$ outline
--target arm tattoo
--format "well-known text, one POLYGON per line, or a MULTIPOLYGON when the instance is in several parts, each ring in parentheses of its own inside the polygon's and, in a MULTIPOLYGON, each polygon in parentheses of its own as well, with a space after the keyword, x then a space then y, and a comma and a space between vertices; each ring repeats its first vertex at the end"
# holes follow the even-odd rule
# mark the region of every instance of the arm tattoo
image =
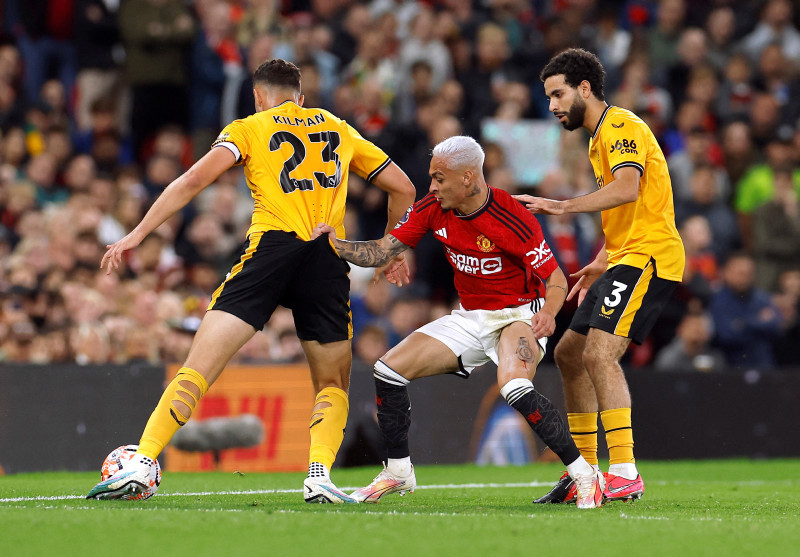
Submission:
POLYGON ((562 289, 566 294, 567 290, 564 286, 558 285, 549 285, 548 288, 558 288, 562 289))
POLYGON ((335 240, 335 244, 341 258, 347 261, 363 267, 380 267, 384 265, 401 252, 405 251, 408 247, 391 235, 388 235, 380 240, 360 241, 335 240), (388 246, 383 245, 388 243, 388 246))

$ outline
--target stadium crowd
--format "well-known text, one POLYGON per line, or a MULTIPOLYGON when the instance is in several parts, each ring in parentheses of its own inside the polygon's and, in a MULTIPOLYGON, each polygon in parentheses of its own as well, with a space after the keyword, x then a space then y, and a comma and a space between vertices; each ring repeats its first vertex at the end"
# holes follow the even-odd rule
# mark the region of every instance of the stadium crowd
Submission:
MULTIPOLYGON (((446 137, 464 133, 479 139, 486 150, 485 174, 491 186, 553 198, 571 198, 596 188, 586 151, 586 134, 566 134, 548 112, 539 72, 553 53, 577 45, 597 53, 607 70, 608 103, 632 109, 653 128, 669 161, 677 221, 688 255, 683 283, 646 343, 628 351, 629 364, 667 370, 716 371, 800 366, 800 69, 800 5, 790 0, 688 2, 684 0, 305 0, 2 0, 0 39, 0 362, 182 362, 212 292, 235 260, 249 222, 252 201, 240 169, 232 169, 131 253, 118 274, 98 270, 104 248, 129 232, 163 188, 202 155, 225 124, 253 112, 251 71, 271 56, 291 60, 301 68, 306 105, 328 108, 386 151, 411 178, 421 198, 427 189, 430 148, 446 137)), ((414 284, 399 290, 357 268, 351 274, 356 357, 370 363, 417 327, 445 313, 456 303, 450 268, 433 240, 421 243, 413 254, 414 284)), ((602 244, 598 221, 587 214, 539 218, 563 270, 574 273, 591 259, 602 244)), ((293 362, 304 358, 288 310, 281 310, 237 355, 238 363, 293 362)), ((350 174, 347 226, 350 239, 374 239, 383 236, 386 194, 350 174)), ((556 337, 564 330, 575 307, 574 301, 563 309, 556 337)))

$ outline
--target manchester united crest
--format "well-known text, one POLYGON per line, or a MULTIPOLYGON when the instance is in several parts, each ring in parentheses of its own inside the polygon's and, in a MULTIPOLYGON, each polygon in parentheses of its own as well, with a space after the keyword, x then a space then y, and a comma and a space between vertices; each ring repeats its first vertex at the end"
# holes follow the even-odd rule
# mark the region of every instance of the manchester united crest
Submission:
POLYGON ((493 250, 495 246, 488 238, 481 234, 477 238, 477 244, 479 249, 484 252, 489 252, 493 250))

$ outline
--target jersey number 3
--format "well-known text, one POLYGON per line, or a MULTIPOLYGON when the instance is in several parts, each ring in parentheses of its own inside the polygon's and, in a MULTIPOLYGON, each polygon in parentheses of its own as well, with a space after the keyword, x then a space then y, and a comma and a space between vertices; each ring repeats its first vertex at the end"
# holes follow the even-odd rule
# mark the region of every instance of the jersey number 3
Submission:
MULTIPOLYGON (((284 193, 291 193, 297 190, 305 191, 314 189, 314 180, 307 178, 300 178, 292 177, 291 173, 305 160, 307 152, 305 143, 294 134, 288 131, 277 131, 271 137, 269 143, 270 152, 279 150, 284 143, 289 143, 293 149, 292 155, 284 161, 283 167, 279 179, 284 193)), ((308 142, 313 143, 325 143, 321 152, 321 159, 323 163, 335 162, 335 170, 332 175, 328 175, 321 171, 313 171, 313 177, 322 188, 336 188, 341 181, 341 163, 337 151, 341 142, 339 133, 334 131, 308 133, 308 142)))

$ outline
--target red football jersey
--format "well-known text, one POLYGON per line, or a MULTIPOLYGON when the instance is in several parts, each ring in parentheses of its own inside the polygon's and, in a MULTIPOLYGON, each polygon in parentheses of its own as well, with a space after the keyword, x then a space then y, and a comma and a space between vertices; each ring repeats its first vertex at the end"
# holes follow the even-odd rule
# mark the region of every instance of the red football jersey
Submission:
POLYGON ((545 241, 538 221, 517 201, 505 191, 490 187, 486 202, 476 211, 468 215, 463 215, 454 210, 443 210, 434 195, 430 194, 414 204, 406 221, 390 233, 403 244, 414 247, 429 229, 445 247, 446 254, 455 272, 455 285, 464 308, 468 310, 482 309, 491 310, 520 306, 545 295, 544 281, 559 266, 545 241))

